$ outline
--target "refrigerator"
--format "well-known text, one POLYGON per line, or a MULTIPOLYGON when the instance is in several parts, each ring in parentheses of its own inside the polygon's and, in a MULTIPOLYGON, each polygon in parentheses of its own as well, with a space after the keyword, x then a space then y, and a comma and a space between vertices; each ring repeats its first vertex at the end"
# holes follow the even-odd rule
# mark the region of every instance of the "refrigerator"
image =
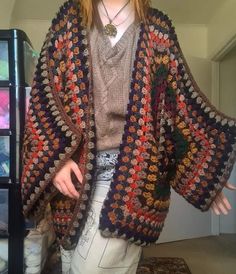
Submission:
POLYGON ((7 273, 15 273, 19 274, 23 273, 24 257, 24 244, 25 225, 22 214, 20 189, 21 163, 20 155, 27 109, 32 82, 38 58, 27 35, 22 30, 14 29, 8 30, 0 30, 0 274, 7 273))

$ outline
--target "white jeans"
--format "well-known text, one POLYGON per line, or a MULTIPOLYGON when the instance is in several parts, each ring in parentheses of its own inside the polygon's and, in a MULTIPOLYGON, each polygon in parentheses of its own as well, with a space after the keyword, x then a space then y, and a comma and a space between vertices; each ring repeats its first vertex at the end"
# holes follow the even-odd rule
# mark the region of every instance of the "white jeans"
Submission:
POLYGON ((97 154, 98 167, 98 174, 96 182, 96 186, 91 206, 87 220, 75 250, 71 251, 66 251, 61 246, 62 268, 62 274, 106 274, 110 273, 115 274, 135 274, 141 254, 142 248, 123 239, 115 238, 106 238, 101 235, 98 227, 99 221, 99 217, 103 202, 109 189, 110 180, 114 170, 114 164, 116 160, 117 150, 107 150, 97 154), (103 167, 108 167, 107 169, 103 167))

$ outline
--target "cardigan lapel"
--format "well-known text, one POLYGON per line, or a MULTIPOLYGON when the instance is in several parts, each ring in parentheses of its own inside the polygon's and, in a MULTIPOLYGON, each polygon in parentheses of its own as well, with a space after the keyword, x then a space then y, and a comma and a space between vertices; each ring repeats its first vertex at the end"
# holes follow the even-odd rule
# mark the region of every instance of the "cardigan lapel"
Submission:
MULTIPOLYGON (((71 221, 66 230, 65 236, 62 240, 64 247, 71 246, 72 242, 76 242, 80 234, 77 228, 81 228, 86 219, 87 209, 94 184, 93 178, 96 162, 96 135, 92 86, 92 71, 91 67, 92 57, 88 32, 81 22, 81 15, 73 3, 68 10, 68 22, 58 31, 55 39, 51 43, 49 63, 51 66, 51 74, 53 89, 53 94, 61 113, 72 132, 83 137, 82 157, 84 162, 82 166, 83 181, 80 190, 81 195, 76 204, 71 221)), ((145 150, 145 142, 148 142, 148 138, 145 133, 148 127, 153 132, 153 118, 151 112, 151 51, 148 49, 150 41, 149 28, 149 23, 140 22, 140 31, 133 66, 126 114, 121 143, 120 142, 118 159, 112 179, 110 191, 108 195, 112 194, 112 190, 115 186, 120 176, 120 169, 126 169, 129 164, 131 169, 132 151, 135 149, 140 152, 145 150)), ((131 181, 135 184, 140 178, 134 174, 130 177, 129 172, 124 172, 128 185, 131 181)), ((140 169, 139 162, 145 160, 136 155, 136 168, 140 169)), ((154 141, 153 136, 149 135, 150 141, 154 141)), ((78 181, 74 181, 75 185, 79 185, 78 181)), ((131 211, 132 203, 129 203, 131 211)), ((104 227, 104 223, 100 224, 104 227)))
MULTIPOLYGON (((118 160, 115 166, 115 170, 113 176, 110 189, 108 196, 113 194, 112 192, 116 185, 120 176, 121 169, 127 169, 127 165, 130 165, 132 158, 132 143, 134 148, 144 149, 143 142, 147 141, 145 134, 146 127, 153 129, 150 105, 151 95, 150 56, 147 50, 148 36, 148 25, 141 22, 140 34, 138 39, 130 86, 129 97, 126 114, 121 143, 119 147, 118 160), (134 146, 135 139, 136 141, 134 146)), ((92 55, 87 34, 86 36, 86 43, 88 46, 87 65, 89 69, 89 73, 84 77, 88 78, 84 81, 89 83, 87 96, 89 99, 84 107, 83 120, 86 126, 81 128, 81 124, 79 124, 81 131, 82 131, 86 141, 85 147, 86 155, 92 155, 92 158, 87 157, 85 162, 84 179, 81 189, 81 197, 86 197, 78 200, 76 208, 74 211, 71 221, 71 226, 68 227, 67 234, 69 237, 64 238, 64 244, 71 246, 71 243, 76 243, 80 234, 77 230, 84 225, 87 215, 86 211, 82 212, 81 208, 87 208, 88 202, 94 186, 93 174, 91 168, 96 166, 95 158, 96 160, 96 146, 94 112, 92 85, 91 56, 92 55)), ((124 172, 127 179, 127 185, 132 179, 134 183, 140 179, 133 174, 131 179, 128 172, 124 172)), ((105 208, 103 211, 103 218, 100 224, 102 229, 106 230, 107 219, 104 215, 105 208)), ((82 92, 77 95, 82 99, 82 92)), ((132 211, 132 203, 129 203, 130 209, 132 211)), ((137 155, 137 163, 139 160, 139 156, 137 155)))

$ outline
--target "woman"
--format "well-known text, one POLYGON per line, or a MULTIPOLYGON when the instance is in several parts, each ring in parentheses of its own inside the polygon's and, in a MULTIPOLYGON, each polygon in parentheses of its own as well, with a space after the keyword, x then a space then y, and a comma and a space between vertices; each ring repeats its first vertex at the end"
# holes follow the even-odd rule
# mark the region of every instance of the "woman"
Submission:
POLYGON ((158 10, 149 7, 149 1, 133 0, 74 1, 69 0, 61 8, 50 28, 44 43, 35 75, 28 114, 22 153, 23 162, 22 183, 23 208, 25 217, 40 220, 47 204, 51 206, 55 231, 62 250, 63 273, 135 273, 141 253, 141 246, 157 242, 169 209, 171 187, 191 204, 203 212, 210 208, 217 214, 227 214, 231 206, 222 192, 224 186, 230 189, 236 189, 227 182, 235 161, 236 131, 236 119, 228 116, 215 109, 198 87, 193 78, 183 55, 173 26, 167 15, 158 10))

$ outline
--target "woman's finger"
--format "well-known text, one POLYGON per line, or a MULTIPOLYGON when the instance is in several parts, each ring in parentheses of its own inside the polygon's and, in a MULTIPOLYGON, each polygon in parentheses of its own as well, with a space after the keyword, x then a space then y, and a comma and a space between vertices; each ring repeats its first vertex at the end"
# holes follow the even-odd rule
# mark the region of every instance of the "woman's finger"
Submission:
POLYGON ((58 183, 54 183, 54 185, 62 194, 62 188, 61 187, 58 183))
POLYGON ((228 210, 227 210, 222 202, 217 202, 219 203, 216 203, 219 209, 222 213, 226 215, 227 213, 228 215, 228 210))
POLYGON ((61 180, 59 183, 61 187, 62 191, 63 194, 72 198, 73 198, 73 196, 69 191, 64 180, 61 180))
POLYGON ((222 194, 221 197, 221 199, 227 209, 230 210, 232 208, 229 202, 229 201, 223 192, 220 194, 222 194))
POLYGON ((225 187, 232 190, 236 190, 236 186, 229 182, 228 181, 225 185, 225 187))
POLYGON ((224 214, 228 214, 228 211, 224 204, 222 199, 223 195, 222 192, 216 197, 215 202, 219 210, 224 214))
POLYGON ((211 208, 216 215, 220 215, 220 212, 215 202, 216 201, 213 201, 211 207, 211 208))
POLYGON ((52 181, 54 186, 62 193, 62 189, 57 180, 54 178, 53 181, 52 181))
POLYGON ((73 164, 71 166, 72 171, 73 171, 81 184, 82 184, 83 177, 81 172, 78 166, 74 161, 73 164))
POLYGON ((70 193, 71 194, 73 198, 79 198, 80 195, 79 194, 75 188, 71 180, 71 177, 70 176, 66 176, 64 180, 67 188, 70 193))

